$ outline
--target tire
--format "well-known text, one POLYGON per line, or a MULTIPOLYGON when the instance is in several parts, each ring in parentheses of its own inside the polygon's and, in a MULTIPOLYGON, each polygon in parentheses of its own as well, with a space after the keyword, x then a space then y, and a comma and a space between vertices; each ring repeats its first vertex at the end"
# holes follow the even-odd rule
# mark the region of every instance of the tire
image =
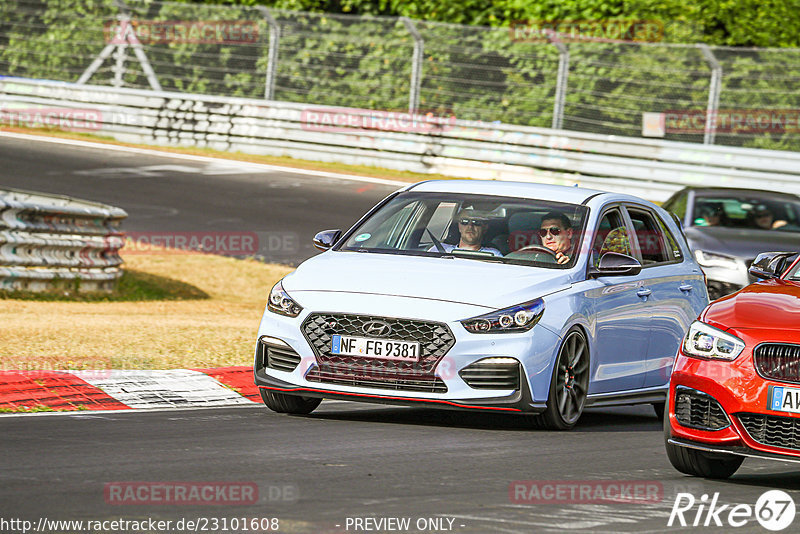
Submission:
POLYGON ((265 405, 272 410, 278 413, 284 413, 300 415, 308 414, 318 407, 322 400, 321 398, 317 398, 305 397, 274 392, 259 388, 261 397, 265 405))
POLYGON ((663 421, 664 417, 665 409, 665 402, 657 402, 652 404, 655 414, 659 421, 663 421))
POLYGON ((567 334, 561 346, 551 380, 546 411, 531 418, 534 426, 551 430, 568 430, 573 428, 582 414, 588 389, 589 375, 589 358, 588 343, 582 331, 574 326, 567 334))
POLYGON ((682 473, 693 476, 715 479, 726 479, 733 475, 743 462, 745 457, 735 455, 711 453, 672 444, 668 442, 670 436, 669 425, 669 417, 664 420, 665 434, 665 445, 668 459, 675 469, 682 473))

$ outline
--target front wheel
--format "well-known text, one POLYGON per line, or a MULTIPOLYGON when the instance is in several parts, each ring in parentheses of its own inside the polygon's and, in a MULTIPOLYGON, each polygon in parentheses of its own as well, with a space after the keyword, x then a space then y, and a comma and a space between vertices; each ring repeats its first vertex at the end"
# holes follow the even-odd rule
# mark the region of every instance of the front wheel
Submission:
POLYGON ((270 391, 259 387, 260 395, 265 405, 272 410, 278 413, 284 413, 302 415, 308 414, 318 407, 322 399, 318 398, 305 397, 270 391))
POLYGON ((580 329, 576 327, 569 331, 562 344, 551 380, 550 390, 546 410, 541 414, 534 417, 533 421, 536 426, 553 430, 568 430, 574 427, 582 413, 587 395, 589 378, 589 355, 588 344, 584 335, 580 329))
POLYGON ((678 446, 667 442, 666 447, 667 456, 674 468, 683 473, 694 476, 716 479, 726 479, 733 475, 743 462, 744 457, 733 455, 709 453, 695 449, 678 446))
POLYGON ((742 456, 719 453, 712 453, 668 443, 671 436, 669 416, 664 419, 664 430, 665 446, 668 459, 675 469, 682 473, 693 476, 717 479, 726 479, 733 475, 745 460, 742 456))

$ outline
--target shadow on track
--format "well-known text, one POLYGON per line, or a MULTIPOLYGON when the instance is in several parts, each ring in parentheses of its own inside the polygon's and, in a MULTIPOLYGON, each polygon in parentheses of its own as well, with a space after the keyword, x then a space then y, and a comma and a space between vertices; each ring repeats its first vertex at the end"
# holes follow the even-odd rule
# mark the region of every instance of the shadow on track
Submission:
MULTIPOLYGON (((369 422, 389 424, 460 428, 468 429, 534 432, 549 432, 533 428, 526 415, 405 407, 389 407, 354 404, 341 410, 332 406, 304 417, 314 419, 334 421, 369 422)), ((662 424, 654 415, 648 404, 646 407, 632 407, 597 409, 591 409, 584 413, 574 429, 563 433, 578 432, 601 432, 662 431, 662 424)), ((326 406, 323 401, 322 407, 326 406)))

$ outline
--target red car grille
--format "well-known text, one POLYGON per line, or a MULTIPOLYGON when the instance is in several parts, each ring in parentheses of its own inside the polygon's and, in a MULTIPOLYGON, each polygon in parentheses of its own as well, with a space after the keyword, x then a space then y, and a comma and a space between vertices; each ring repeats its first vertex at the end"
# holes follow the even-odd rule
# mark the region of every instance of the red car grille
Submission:
POLYGON ((800 345, 769 343, 764 343, 757 346, 754 351, 754 358, 755 366, 759 374, 765 378, 791 382, 800 383, 800 345))

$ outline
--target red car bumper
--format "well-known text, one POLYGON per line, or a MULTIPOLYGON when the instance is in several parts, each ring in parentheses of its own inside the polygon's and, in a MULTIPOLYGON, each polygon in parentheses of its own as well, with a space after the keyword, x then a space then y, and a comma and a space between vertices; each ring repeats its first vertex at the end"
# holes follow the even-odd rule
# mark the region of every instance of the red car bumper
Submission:
POLYGON ((734 361, 704 360, 686 356, 681 349, 677 357, 670 382, 668 421, 665 427, 668 439, 674 444, 708 451, 733 453, 738 455, 800 461, 800 414, 770 409, 771 386, 800 389, 800 384, 767 379, 759 375, 754 364, 753 348, 762 342, 798 343, 797 335, 774 331, 750 331, 736 333, 746 342, 746 348, 734 361), (776 335, 785 339, 775 339, 776 335))

